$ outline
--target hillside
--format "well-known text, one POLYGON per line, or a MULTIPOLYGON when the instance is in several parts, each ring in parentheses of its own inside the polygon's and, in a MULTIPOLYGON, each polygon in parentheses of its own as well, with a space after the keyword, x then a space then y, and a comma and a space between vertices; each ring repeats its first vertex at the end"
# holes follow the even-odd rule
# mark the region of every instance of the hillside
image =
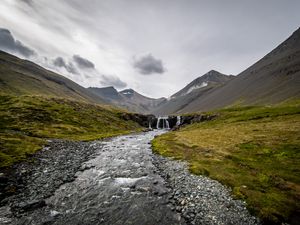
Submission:
POLYGON ((59 97, 94 103, 104 103, 104 101, 98 96, 89 91, 88 90, 65 77, 45 69, 42 67, 34 63, 27 60, 23 60, 17 57, 2 51, 0 51, 0 91, 5 94, 22 95, 37 95, 59 97))
POLYGON ((187 106, 203 96, 204 96, 218 88, 219 86, 223 85, 234 78, 231 74, 230 76, 220 73, 214 70, 212 70, 207 73, 197 78, 187 85, 182 89, 176 93, 171 96, 169 100, 164 102, 161 106, 153 111, 154 114, 159 115, 165 115, 182 112, 187 106))
POLYGON ((289 37, 289 38, 268 54, 256 63, 241 73, 234 79, 217 89, 202 96, 189 104, 179 112, 189 112, 210 110, 236 104, 246 105, 267 104, 271 103, 272 104, 295 98, 300 98, 300 28, 289 37))
POLYGON ((113 87, 97 88, 91 87, 87 89, 90 90, 95 94, 102 98, 103 99, 107 102, 115 106, 126 109, 132 112, 147 114, 151 113, 151 112, 167 100, 165 98, 161 98, 157 99, 147 97, 140 94, 132 89, 126 89, 119 92, 113 87))
POLYGON ((29 61, 20 59, 4 52, 0 51, 0 168, 8 166, 26 158, 31 154, 42 148, 48 138, 58 138, 72 140, 86 140, 99 139, 103 138, 141 130, 141 126, 135 122, 127 119, 131 118, 128 112, 103 104, 107 104, 103 99, 90 91, 63 76, 47 70, 29 61))
POLYGON ((130 120, 125 120, 123 115, 128 114, 123 111, 117 110, 111 107, 85 103, 61 98, 34 96, 23 96, 21 97, 9 95, 0 95, 0 168, 24 159, 31 154, 40 149, 46 142, 45 140, 51 138, 59 138, 71 140, 90 140, 113 136, 141 130, 141 126, 130 120))
POLYGON ((233 107, 210 112, 208 114, 218 115, 214 120, 197 123, 183 127, 176 131, 172 131, 156 138, 153 142, 154 151, 160 154, 174 159, 187 161, 191 172, 195 174, 208 176, 232 188, 233 195, 246 201, 250 210, 266 224, 299 224, 300 192, 299 186, 300 182, 300 130, 300 107, 299 100, 289 102, 268 106, 233 107))

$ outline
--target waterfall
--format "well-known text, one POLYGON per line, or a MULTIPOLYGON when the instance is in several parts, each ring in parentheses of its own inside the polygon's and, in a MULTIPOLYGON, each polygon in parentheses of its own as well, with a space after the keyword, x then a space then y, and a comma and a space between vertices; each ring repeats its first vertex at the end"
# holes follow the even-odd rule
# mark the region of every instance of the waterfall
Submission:
POLYGON ((153 121, 149 121, 149 129, 153 130, 152 129, 151 122, 153 121))
POLYGON ((157 122, 156 129, 159 129, 159 126, 160 120, 162 118, 158 117, 157 122))
POLYGON ((180 126, 181 122, 181 116, 177 116, 177 119, 176 126, 180 126))
POLYGON ((167 119, 165 120, 166 124, 166 129, 170 129, 168 120, 167 119))
POLYGON ((158 117, 157 120, 156 128, 159 129, 170 129, 169 124, 168 117, 158 117), (161 123, 162 125, 159 124, 161 123))

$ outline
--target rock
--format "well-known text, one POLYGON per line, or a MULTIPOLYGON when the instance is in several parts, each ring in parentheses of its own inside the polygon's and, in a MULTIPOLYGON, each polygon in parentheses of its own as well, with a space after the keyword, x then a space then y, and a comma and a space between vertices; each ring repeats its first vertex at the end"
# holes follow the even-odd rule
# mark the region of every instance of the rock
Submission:
POLYGON ((174 161, 170 159, 166 159, 161 156, 155 155, 154 159, 155 163, 159 170, 159 173, 165 178, 169 185, 173 194, 169 198, 169 202, 173 205, 173 209, 180 213, 186 220, 187 224, 201 224, 205 225, 216 224, 231 224, 252 225, 259 224, 259 220, 256 218, 251 216, 245 207, 245 203, 232 198, 230 190, 225 187, 218 182, 210 179, 210 178, 201 176, 191 175, 188 170, 187 164, 179 161, 174 161))
MULTIPOLYGON (((3 173, 0 173, 0 191, 4 191, 4 190, 8 184, 9 180, 7 176, 3 173)), ((1 200, 1 196, 0 198, 1 200)))
POLYGON ((46 206, 46 202, 43 200, 32 200, 34 201, 23 202, 18 205, 17 204, 17 208, 19 208, 23 211, 28 211, 32 210, 46 206))
POLYGON ((60 212, 53 210, 50 211, 50 216, 53 217, 55 217, 61 214, 60 212))

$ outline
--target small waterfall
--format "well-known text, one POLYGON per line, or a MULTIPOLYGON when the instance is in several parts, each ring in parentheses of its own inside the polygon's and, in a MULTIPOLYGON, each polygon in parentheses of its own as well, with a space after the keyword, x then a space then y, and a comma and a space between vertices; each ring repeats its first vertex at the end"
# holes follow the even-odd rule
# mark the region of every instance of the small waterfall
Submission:
POLYGON ((167 119, 165 120, 166 124, 166 129, 170 129, 168 120, 167 119))
POLYGON ((153 121, 149 121, 149 129, 153 130, 152 129, 151 122, 153 121))
POLYGON ((177 116, 177 119, 176 126, 180 126, 181 122, 181 116, 177 116))
POLYGON ((170 129, 169 124, 168 117, 158 117, 157 120, 156 128, 159 129, 170 129))
POLYGON ((160 120, 162 118, 158 117, 157 122, 156 129, 159 129, 159 126, 160 120))

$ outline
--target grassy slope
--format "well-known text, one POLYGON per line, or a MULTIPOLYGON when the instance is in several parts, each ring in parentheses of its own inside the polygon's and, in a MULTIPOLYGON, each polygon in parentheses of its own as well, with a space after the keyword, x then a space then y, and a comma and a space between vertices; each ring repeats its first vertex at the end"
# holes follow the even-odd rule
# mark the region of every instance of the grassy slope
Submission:
POLYGON ((257 106, 225 109, 218 111, 219 117, 214 120, 190 125, 177 131, 168 133, 156 138, 153 142, 154 151, 166 156, 189 161, 190 172, 209 176, 231 187, 235 196, 246 200, 250 209, 266 222, 274 223, 284 220, 288 220, 300 210, 300 101, 268 107, 261 107, 257 106))
POLYGON ((0 50, 0 92, 2 93, 16 95, 38 95, 48 97, 52 96, 53 97, 65 98, 70 99, 92 103, 97 103, 102 104, 106 103, 102 99, 76 83, 66 77, 65 77, 54 72, 48 70, 32 62, 25 60, 19 58, 13 55, 4 52, 0 50))
POLYGON ((140 126, 134 122, 121 119, 122 112, 107 106, 103 106, 56 98, 48 98, 36 96, 21 96, 19 97, 1 94, 0 97, 0 168, 10 165, 25 158, 29 154, 31 154, 40 149, 45 142, 45 138, 59 138, 75 140, 89 140, 98 139, 141 130, 140 126))

